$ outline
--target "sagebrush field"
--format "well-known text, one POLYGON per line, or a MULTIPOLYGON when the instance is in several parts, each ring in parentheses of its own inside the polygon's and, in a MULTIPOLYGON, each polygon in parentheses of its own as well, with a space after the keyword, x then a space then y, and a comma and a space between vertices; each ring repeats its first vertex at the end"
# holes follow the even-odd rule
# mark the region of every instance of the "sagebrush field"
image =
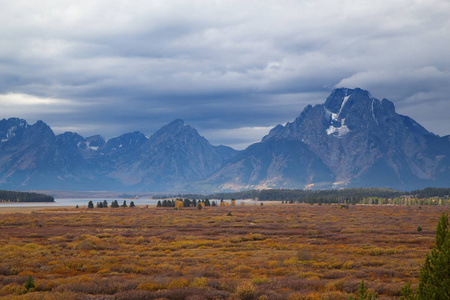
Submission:
POLYGON ((150 207, 87 209, 65 209, 34 211, 30 213, 0 213, 0 297, 7 299, 347 299, 355 294, 362 279, 370 290, 376 293, 379 299, 399 299, 401 287, 409 281, 416 287, 418 273, 427 253, 434 246, 436 225, 442 212, 449 211, 447 206, 389 206, 351 205, 347 208, 336 205, 279 204, 238 206, 172 209, 150 207), (34 288, 24 288, 30 274, 34 282, 34 288))

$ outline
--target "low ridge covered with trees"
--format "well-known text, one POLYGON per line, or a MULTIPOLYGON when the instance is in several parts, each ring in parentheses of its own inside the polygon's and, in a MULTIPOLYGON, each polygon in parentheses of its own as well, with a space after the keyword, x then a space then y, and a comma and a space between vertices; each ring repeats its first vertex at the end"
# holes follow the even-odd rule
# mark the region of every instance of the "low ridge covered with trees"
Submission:
POLYGON ((22 192, 12 191, 0 190, 0 202, 54 202, 54 197, 52 196, 38 193, 28 192, 22 192))
MULTIPOLYGON (((322 190, 278 189, 251 190, 228 193, 218 193, 206 195, 196 194, 180 194, 176 196, 182 198, 207 199, 250 199, 262 201, 283 201, 289 203, 335 203, 358 204, 385 204, 410 205, 414 204, 421 205, 430 205, 439 204, 444 205, 449 204, 449 200, 450 188, 429 188, 407 192, 398 191, 390 189, 374 188, 350 188, 339 190, 322 190)), ((173 197, 173 195, 169 196, 165 195, 158 195, 153 197, 155 199, 173 197)))

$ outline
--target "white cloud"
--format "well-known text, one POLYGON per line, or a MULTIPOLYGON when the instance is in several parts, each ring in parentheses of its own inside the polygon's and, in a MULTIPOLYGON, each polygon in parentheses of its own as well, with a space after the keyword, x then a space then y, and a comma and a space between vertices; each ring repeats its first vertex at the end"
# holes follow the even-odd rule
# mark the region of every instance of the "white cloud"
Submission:
POLYGON ((17 94, 11 93, 9 94, 0 95, 0 110, 5 110, 22 111, 25 109, 32 110, 49 109, 56 112, 59 112, 67 110, 68 111, 75 106, 78 106, 79 104, 73 101, 61 99, 47 98, 43 98, 25 94, 17 94))
POLYGON ((269 131, 275 126, 269 126, 265 127, 245 127, 226 129, 206 130, 202 130, 199 134, 204 134, 207 139, 214 145, 222 144, 224 141, 228 141, 227 145, 232 147, 238 150, 242 150, 251 144, 261 141, 262 138, 269 133, 269 131))

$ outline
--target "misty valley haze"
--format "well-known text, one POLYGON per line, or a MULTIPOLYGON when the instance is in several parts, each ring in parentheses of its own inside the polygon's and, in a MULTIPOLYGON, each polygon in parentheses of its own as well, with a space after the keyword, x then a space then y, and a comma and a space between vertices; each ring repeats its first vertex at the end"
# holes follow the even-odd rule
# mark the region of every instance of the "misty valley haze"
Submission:
POLYGON ((32 126, 24 120, 16 118, 0 120, 0 189, 102 190, 131 191, 171 191, 208 192, 212 191, 271 188, 299 188, 388 187, 405 190, 431 186, 447 186, 450 181, 450 136, 441 137, 430 132, 412 119, 396 113, 393 103, 386 99, 378 100, 365 90, 340 88, 333 91, 323 104, 306 107, 293 122, 276 126, 260 142, 251 145, 243 151, 238 151, 226 146, 213 146, 192 127, 178 119, 163 127, 149 137, 140 132, 127 133, 107 141, 99 135, 87 137, 71 132, 55 135, 50 127, 40 120, 32 126))

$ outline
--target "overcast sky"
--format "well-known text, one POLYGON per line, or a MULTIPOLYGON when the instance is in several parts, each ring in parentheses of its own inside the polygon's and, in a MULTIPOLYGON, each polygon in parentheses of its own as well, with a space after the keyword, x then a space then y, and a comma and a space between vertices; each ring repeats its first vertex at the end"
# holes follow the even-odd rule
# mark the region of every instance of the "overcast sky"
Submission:
POLYGON ((99 134, 109 138, 137 130, 150 135, 162 126, 178 118, 193 126, 213 144, 224 144, 240 149, 259 140, 275 125, 292 121, 306 105, 323 103, 334 87, 366 88, 378 99, 386 98, 394 102, 399 113, 412 117, 430 131, 440 135, 450 135, 450 0, 345 1, 324 0, 268 1, 158 0, 132 1, 97 0, 81 1, 41 1, 0 0, 0 118, 21 117, 32 123, 43 119, 55 132, 74 131, 84 136, 99 134))

